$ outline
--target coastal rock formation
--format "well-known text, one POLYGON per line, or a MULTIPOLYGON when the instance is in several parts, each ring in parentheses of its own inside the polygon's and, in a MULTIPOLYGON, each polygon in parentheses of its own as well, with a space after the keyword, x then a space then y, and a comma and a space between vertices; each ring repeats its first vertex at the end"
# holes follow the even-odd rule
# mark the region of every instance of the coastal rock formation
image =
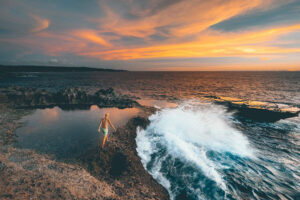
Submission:
POLYGON ((214 100, 214 102, 218 104, 225 105, 229 111, 235 111, 235 115, 238 119, 243 120, 251 120, 259 122, 275 122, 282 119, 299 116, 298 115, 300 112, 300 108, 287 105, 283 104, 279 104, 267 102, 253 101, 248 100, 246 101, 241 99, 226 97, 209 96, 206 98, 214 100))
MULTIPOLYGON (((144 169, 136 151, 135 137, 137 126, 145 127, 149 122, 147 116, 154 110, 146 109, 139 116, 130 120, 124 127, 118 128, 117 132, 112 135, 104 149, 96 148, 87 152, 76 159, 67 162, 59 161, 52 157, 44 154, 39 154, 32 150, 21 149, 15 148, 15 136, 14 131, 20 124, 19 119, 31 111, 27 109, 13 109, 0 103, 0 106, 0 199, 88 199, 121 200, 125 199, 132 200, 140 199, 147 200, 162 200, 169 199, 168 192, 159 184, 154 180, 150 174, 144 169)), ((99 95, 106 93, 110 94, 112 91, 102 90, 99 95)))
POLYGON ((105 89, 101 89, 94 93, 95 94, 90 94, 83 90, 79 88, 68 88, 60 90, 56 92, 52 92, 44 89, 26 88, 15 87, 13 88, 6 88, 0 89, 0 103, 8 103, 15 108, 44 108, 58 106, 63 109, 67 110, 72 109, 89 109, 91 105, 97 105, 100 107, 112 107, 125 108, 132 107, 138 103, 133 100, 128 96, 116 92, 111 88, 105 89))
POLYGON ((105 179, 109 184, 114 186, 116 193, 126 199, 158 199, 160 200, 169 199, 167 191, 159 184, 151 176, 144 168, 136 151, 136 144, 135 139, 137 126, 144 127, 149 123, 148 118, 139 116, 130 120, 125 127, 118 129, 110 138, 104 149, 98 148, 90 151, 78 158, 84 168, 88 170, 93 176, 100 180, 105 179))
POLYGON ((99 180, 90 175, 86 170, 78 166, 55 161, 41 155, 35 153, 29 150, 20 150, 12 148, 8 148, 6 153, 0 153, 0 199, 100 199, 118 199, 118 195, 114 191, 112 187, 103 180, 99 180))

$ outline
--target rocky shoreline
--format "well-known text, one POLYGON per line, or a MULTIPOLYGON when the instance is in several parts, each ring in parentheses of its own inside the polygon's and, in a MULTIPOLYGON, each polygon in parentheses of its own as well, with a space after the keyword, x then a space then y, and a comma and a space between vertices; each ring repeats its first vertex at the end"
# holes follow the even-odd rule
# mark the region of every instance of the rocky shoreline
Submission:
POLYGON ((135 138, 136 138, 136 131, 138 126, 144 128, 148 125, 149 122, 147 117, 150 111, 146 109, 143 114, 130 120, 125 127, 119 128, 111 137, 104 149, 97 148, 79 157, 79 161, 83 167, 95 177, 100 180, 105 179, 109 184, 114 186, 116 193, 121 197, 128 199, 169 199, 167 191, 159 184, 145 170, 137 154, 135 138))
POLYGON ((84 90, 80 88, 67 88, 61 89, 57 91, 52 91, 44 89, 34 88, 11 87, 7 88, 0 88, 0 103, 4 103, 8 104, 14 108, 51 108, 57 106, 64 110, 77 109, 89 109, 91 105, 97 105, 100 107, 107 107, 128 108, 139 105, 136 101, 132 99, 133 97, 116 92, 113 88, 101 89, 91 94, 84 90))
POLYGON ((300 108, 291 106, 284 104, 273 103, 267 102, 253 101, 234 98, 226 97, 210 96, 206 96, 205 99, 212 100, 214 103, 226 106, 227 110, 231 113, 233 111, 236 118, 242 121, 249 120, 249 119, 254 121, 261 122, 275 122, 281 120, 279 119, 284 119, 298 116, 300 112, 300 108))
MULTIPOLYGON (((38 154, 32 150, 19 149, 14 147, 15 139, 14 131, 21 125, 17 122, 21 117, 26 115, 32 111, 28 109, 35 105, 48 107, 49 106, 54 106, 53 102, 44 100, 45 104, 40 100, 28 103, 23 103, 29 101, 11 101, 12 96, 6 96, 2 94, 0 109, 1 114, 0 125, 0 199, 117 199, 169 199, 168 192, 152 178, 144 168, 137 154, 135 140, 137 126, 144 127, 149 123, 148 116, 156 110, 149 108, 143 107, 128 97, 117 94, 109 88, 108 90, 103 90, 88 97, 92 99, 98 97, 97 105, 100 104, 107 107, 118 107, 135 106, 140 108, 141 112, 139 116, 132 119, 123 127, 119 128, 111 137, 104 149, 96 148, 91 150, 80 156, 75 160, 71 162, 64 162, 58 161, 49 156, 42 154, 38 154)), ((68 98, 69 102, 73 102, 74 107, 81 104, 82 95, 68 95, 72 98, 68 98)), ((48 95, 40 95, 40 99, 44 99, 48 95)), ((18 96, 26 99, 22 93, 18 96)), ((67 93, 74 92, 67 89, 67 93)), ((87 103, 94 103, 92 100, 87 103)))

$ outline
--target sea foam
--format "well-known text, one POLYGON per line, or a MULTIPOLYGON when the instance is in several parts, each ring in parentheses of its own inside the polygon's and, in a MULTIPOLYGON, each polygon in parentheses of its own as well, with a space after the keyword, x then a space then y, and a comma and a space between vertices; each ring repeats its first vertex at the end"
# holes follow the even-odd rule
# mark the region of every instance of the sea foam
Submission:
POLYGON ((171 108, 163 109, 150 116, 150 125, 144 130, 139 128, 136 140, 137 142, 137 150, 140 157, 145 168, 147 168, 147 164, 152 160, 154 166, 149 173, 169 190, 170 184, 160 173, 160 169, 161 163, 166 156, 170 156, 191 163, 201 170, 208 178, 216 182, 219 187, 226 191, 226 185, 222 179, 222 175, 218 172, 218 168, 223 167, 208 158, 207 153, 210 150, 223 153, 228 152, 237 156, 244 157, 254 157, 254 154, 246 136, 231 124, 232 114, 227 112, 224 107, 215 105, 210 103, 197 103, 189 101, 182 104, 175 108, 171 108), (157 154, 163 147, 168 152, 163 156, 154 158, 153 154, 157 154))

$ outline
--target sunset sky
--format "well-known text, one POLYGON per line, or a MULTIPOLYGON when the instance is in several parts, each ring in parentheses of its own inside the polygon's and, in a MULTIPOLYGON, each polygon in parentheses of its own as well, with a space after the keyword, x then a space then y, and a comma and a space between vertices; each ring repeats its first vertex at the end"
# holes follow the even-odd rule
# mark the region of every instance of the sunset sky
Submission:
POLYGON ((89 0, 85 1, 73 0, 1 0, 0 13, 0 64, 20 65, 19 64, 74 66, 84 66, 119 69, 136 70, 295 70, 300 70, 300 0, 177 0, 89 0))

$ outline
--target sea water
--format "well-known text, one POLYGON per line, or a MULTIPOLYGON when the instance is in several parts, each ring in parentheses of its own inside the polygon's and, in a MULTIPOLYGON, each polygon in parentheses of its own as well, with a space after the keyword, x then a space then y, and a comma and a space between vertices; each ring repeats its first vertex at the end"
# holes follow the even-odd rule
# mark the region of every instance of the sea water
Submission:
MULTIPOLYGON (((81 73, 71 72, 69 73, 36 73, 32 76, 17 76, 12 78, 0 80, 0 87, 16 86, 45 88, 51 90, 57 90, 67 87, 80 87, 92 92, 102 88, 114 87, 117 91, 152 100, 146 101, 139 101, 143 104, 151 104, 159 110, 149 117, 150 123, 148 127, 137 130, 137 151, 146 170, 161 184, 167 189, 172 199, 300 199, 300 120, 299 116, 268 122, 268 120, 256 121, 247 117, 242 119, 236 116, 235 110, 228 110, 228 106, 217 104, 213 101, 207 100, 208 97, 221 97, 227 99, 241 99, 245 102, 255 101, 262 105, 273 105, 290 109, 300 109, 300 72, 294 72, 92 72, 81 73)), ((85 127, 89 124, 83 119, 79 119, 85 113, 74 113, 85 127)), ((67 113, 61 114, 63 122, 67 122, 69 117, 67 113)), ((71 141, 66 141, 67 147, 72 145, 71 141)), ((27 143, 29 148, 35 145, 27 143)), ((52 133, 45 135, 49 138, 52 133)), ((88 140, 89 136, 83 136, 88 140)))
POLYGON ((176 108, 170 108, 162 109, 150 117, 150 125, 145 129, 139 129, 137 137, 137 150, 144 166, 169 192, 172 199, 183 197, 187 199, 295 199, 299 193, 299 127, 300 118, 296 117, 291 120, 282 120, 273 124, 259 123, 242 123, 233 118, 233 114, 226 112, 225 107, 209 103, 197 103, 189 101, 183 103, 176 108))

